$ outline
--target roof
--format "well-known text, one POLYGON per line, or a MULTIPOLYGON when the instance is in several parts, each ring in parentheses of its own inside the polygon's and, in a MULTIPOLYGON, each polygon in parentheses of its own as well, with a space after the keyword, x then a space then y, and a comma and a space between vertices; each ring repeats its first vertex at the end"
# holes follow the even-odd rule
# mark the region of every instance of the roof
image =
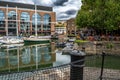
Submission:
MULTIPOLYGON (((13 7, 22 8, 31 9, 35 9, 35 5, 27 4, 22 3, 10 2, 4 1, 0 1, 0 6, 6 7, 8 4, 8 7, 13 7)), ((53 11, 52 7, 43 6, 37 5, 37 10, 51 11, 53 11)))

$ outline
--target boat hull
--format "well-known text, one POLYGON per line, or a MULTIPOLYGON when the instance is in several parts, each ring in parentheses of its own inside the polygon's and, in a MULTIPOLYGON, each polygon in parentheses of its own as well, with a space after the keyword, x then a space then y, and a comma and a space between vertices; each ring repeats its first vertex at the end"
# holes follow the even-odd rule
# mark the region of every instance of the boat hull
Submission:
POLYGON ((24 44, 28 45, 33 44, 39 44, 50 43, 50 40, 24 40, 24 44))

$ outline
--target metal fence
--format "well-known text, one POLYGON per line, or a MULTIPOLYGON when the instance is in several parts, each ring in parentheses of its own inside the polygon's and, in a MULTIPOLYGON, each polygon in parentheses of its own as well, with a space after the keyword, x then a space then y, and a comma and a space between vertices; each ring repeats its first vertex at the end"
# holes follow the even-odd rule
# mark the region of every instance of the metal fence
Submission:
POLYGON ((8 73, 0 73, 0 80, 120 80, 120 64, 119 59, 120 61, 120 55, 107 54, 103 53, 102 55, 98 54, 94 55, 89 55, 85 56, 85 59, 84 56, 80 57, 82 56, 77 57, 77 60, 75 55, 75 57, 71 57, 71 58, 75 58, 71 60, 71 63, 55 67, 48 68, 37 70, 25 72, 8 73), (74 61, 75 60, 77 61, 74 61))
POLYGON ((43 69, 26 72, 22 72, 10 73, 1 73, 0 76, 0 80, 70 80, 70 65, 69 64, 63 65, 55 67, 43 69))
POLYGON ((120 55, 116 54, 118 55, 108 54, 103 54, 102 57, 102 62, 101 71, 102 69, 101 74, 101 80, 103 79, 104 80, 120 80, 120 55))

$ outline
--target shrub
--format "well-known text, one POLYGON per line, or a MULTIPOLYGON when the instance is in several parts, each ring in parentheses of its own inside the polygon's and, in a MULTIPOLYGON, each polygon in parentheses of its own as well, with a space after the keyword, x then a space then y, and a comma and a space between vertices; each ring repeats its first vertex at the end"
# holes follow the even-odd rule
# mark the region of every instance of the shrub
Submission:
POLYGON ((107 49, 112 49, 114 46, 114 44, 112 43, 108 43, 106 46, 107 49))

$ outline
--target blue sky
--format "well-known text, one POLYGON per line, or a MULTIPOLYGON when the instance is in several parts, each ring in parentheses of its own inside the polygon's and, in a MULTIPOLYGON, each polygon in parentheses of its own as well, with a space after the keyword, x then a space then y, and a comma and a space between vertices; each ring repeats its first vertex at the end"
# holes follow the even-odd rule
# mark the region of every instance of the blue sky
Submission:
POLYGON ((16 2, 28 4, 35 4, 45 6, 49 6, 53 7, 53 11, 56 12, 56 19, 59 20, 66 20, 72 18, 74 18, 76 15, 81 6, 81 0, 0 0, 3 1, 16 2))

